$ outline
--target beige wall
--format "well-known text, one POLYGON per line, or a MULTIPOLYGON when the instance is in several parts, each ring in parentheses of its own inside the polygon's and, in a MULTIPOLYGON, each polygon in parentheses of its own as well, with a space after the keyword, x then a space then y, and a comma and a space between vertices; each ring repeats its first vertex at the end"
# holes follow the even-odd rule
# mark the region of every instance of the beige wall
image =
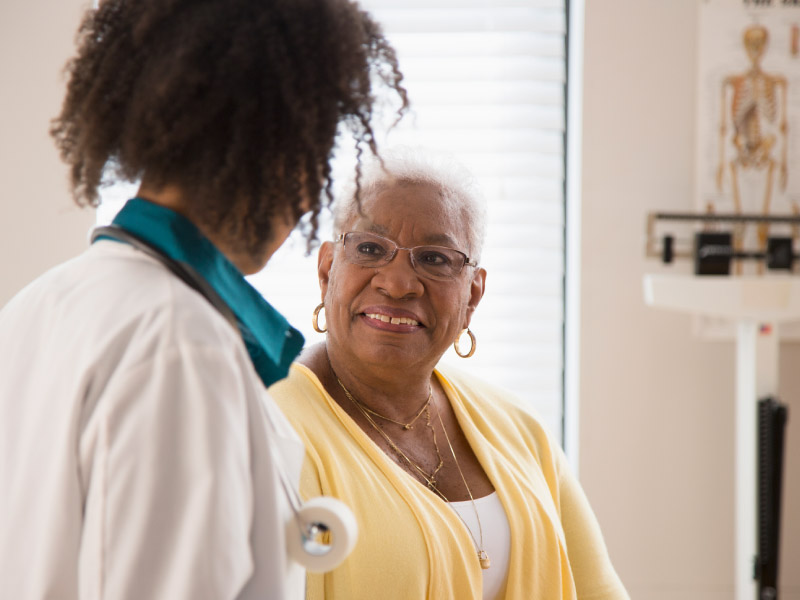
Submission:
POLYGON ((87 233, 94 219, 92 210, 81 211, 74 207, 67 189, 67 173, 48 134, 49 121, 59 113, 64 85, 62 70, 74 47, 73 40, 86 0, 3 0, 0 5, 0 181, 3 196, 0 209, 0 307, 22 287, 44 270, 79 252, 87 245, 87 233))
MULTIPOLYGON (((643 258, 645 212, 652 210, 687 210, 692 208, 695 131, 697 0, 586 0, 584 56, 580 372, 581 405, 580 476, 603 528, 614 563, 635 600, 729 600, 733 598, 734 498, 734 343, 702 341, 692 335, 690 317, 645 307, 642 294, 642 274, 668 270, 643 258)), ((792 566, 800 564, 800 364, 800 346, 781 345, 781 395, 790 405, 786 473, 789 488, 784 496, 782 599, 800 598, 800 573, 792 566)), ((671 270, 690 270, 688 265, 675 265, 671 270)))

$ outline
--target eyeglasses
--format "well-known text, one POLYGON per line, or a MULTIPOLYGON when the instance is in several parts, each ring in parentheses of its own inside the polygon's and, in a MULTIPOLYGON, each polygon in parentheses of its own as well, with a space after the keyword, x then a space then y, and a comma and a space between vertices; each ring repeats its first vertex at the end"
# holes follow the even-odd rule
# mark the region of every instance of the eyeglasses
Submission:
POLYGON ((377 268, 385 265, 391 262, 399 250, 408 250, 412 266, 419 274, 432 279, 442 280, 453 279, 460 274, 464 266, 477 266, 477 262, 471 262, 465 253, 451 248, 439 246, 416 246, 412 248, 401 247, 391 240, 375 234, 364 232, 347 232, 338 236, 335 241, 343 243, 345 257, 350 263, 362 266, 377 268))

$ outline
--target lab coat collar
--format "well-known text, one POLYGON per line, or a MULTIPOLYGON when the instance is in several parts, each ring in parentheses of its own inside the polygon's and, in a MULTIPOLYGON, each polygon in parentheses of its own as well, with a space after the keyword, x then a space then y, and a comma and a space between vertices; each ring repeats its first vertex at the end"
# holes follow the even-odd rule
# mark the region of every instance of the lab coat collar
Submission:
POLYGON ((287 375, 290 364, 301 350, 304 342, 303 336, 250 285, 239 270, 187 219, 174 211, 141 198, 135 198, 128 201, 114 219, 113 224, 155 246, 172 259, 190 265, 208 282, 225 302, 237 318, 239 329, 255 369, 267 387, 287 375))

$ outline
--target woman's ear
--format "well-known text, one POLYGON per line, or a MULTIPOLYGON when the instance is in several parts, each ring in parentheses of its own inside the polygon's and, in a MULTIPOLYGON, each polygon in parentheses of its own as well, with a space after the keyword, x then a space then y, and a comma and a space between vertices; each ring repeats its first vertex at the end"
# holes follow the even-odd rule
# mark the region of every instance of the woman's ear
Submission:
POLYGON ((477 268, 470 283, 469 296, 465 318, 466 318, 466 322, 464 328, 468 327, 470 323, 472 315, 482 298, 485 290, 486 270, 482 268, 477 268))
POLYGON ((322 301, 326 297, 329 279, 329 274, 333 264, 334 248, 334 244, 329 241, 325 241, 320 247, 318 255, 318 276, 322 301))

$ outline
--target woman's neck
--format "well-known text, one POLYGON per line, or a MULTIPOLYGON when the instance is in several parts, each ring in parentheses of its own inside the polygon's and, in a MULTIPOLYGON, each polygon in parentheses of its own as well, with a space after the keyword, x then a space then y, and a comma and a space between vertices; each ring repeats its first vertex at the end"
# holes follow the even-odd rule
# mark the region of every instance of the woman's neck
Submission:
POLYGON ((320 379, 326 389, 335 398, 346 397, 345 389, 359 402, 389 418, 400 421, 409 420, 424 402, 431 390, 432 370, 422 370, 416 373, 391 367, 376 369, 364 365, 360 369, 346 368, 334 352, 329 354, 327 346, 323 343, 312 347, 300 357, 299 361, 309 367, 320 379))

